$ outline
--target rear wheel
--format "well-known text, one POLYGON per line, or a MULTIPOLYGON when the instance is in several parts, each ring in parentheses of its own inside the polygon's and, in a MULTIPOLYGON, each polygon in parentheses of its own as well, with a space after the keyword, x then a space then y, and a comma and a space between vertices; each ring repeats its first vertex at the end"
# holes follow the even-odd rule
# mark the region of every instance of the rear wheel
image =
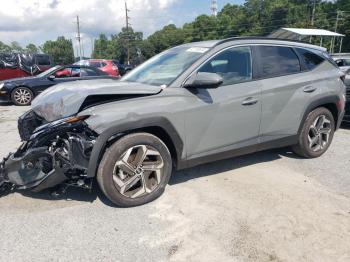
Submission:
POLYGON ((20 106, 26 106, 30 105, 34 97, 33 92, 29 89, 25 87, 18 87, 13 90, 11 94, 11 99, 14 104, 20 106))
POLYGON ((163 192, 170 178, 172 170, 172 161, 169 150, 163 142, 157 137, 147 133, 134 133, 126 136, 118 140, 106 151, 100 164, 97 176, 98 183, 101 189, 107 197, 115 204, 119 206, 128 207, 140 205, 150 202, 159 197, 163 192))
POLYGON ((332 114, 328 109, 322 107, 316 109, 310 113, 305 121, 299 136, 298 142, 299 143, 292 148, 295 153, 303 157, 309 158, 313 158, 318 157, 325 153, 329 147, 332 141, 334 135, 335 127, 335 123, 334 118, 332 114))

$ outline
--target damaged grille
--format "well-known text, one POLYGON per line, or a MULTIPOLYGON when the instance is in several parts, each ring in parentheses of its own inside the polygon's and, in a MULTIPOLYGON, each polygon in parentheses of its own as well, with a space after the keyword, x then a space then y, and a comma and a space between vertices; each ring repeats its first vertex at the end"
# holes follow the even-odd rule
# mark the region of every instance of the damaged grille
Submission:
POLYGON ((18 120, 18 128, 20 137, 22 141, 28 141, 33 133, 35 129, 43 124, 43 119, 36 115, 34 111, 30 110, 21 116, 18 120))
POLYGON ((350 101, 350 87, 347 87, 346 90, 346 100, 349 101, 350 101))

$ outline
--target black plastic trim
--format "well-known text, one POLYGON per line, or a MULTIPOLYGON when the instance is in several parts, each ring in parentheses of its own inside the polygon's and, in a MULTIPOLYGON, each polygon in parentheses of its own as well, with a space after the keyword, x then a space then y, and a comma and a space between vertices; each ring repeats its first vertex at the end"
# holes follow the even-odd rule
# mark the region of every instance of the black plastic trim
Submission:
POLYGON ((202 156, 180 161, 177 167, 178 170, 188 168, 207 163, 225 159, 231 158, 248 154, 260 151, 276 148, 284 147, 294 145, 297 143, 298 135, 295 135, 271 141, 264 142, 259 144, 253 145, 248 146, 236 149, 228 150, 213 154, 208 153, 207 155, 202 156))
MULTIPOLYGON (((306 119, 310 112, 319 107, 326 104, 333 104, 336 106, 338 101, 341 99, 338 96, 334 95, 325 97, 322 98, 317 100, 310 103, 306 109, 298 130, 298 133, 299 135, 303 127, 303 125, 306 119)), ((338 114, 337 116, 338 120, 336 124, 336 128, 337 128, 341 125, 340 124, 342 117, 343 112, 339 112, 338 108, 337 107, 338 114)))
POLYGON ((184 144, 176 129, 171 123, 171 122, 164 117, 154 117, 152 118, 144 119, 137 121, 130 122, 115 126, 108 129, 98 136, 93 148, 89 162, 88 172, 87 177, 95 177, 99 163, 102 157, 108 142, 111 138, 140 129, 144 128, 157 127, 161 128, 168 134, 172 141, 175 147, 177 161, 179 162, 181 158, 184 146, 184 144))

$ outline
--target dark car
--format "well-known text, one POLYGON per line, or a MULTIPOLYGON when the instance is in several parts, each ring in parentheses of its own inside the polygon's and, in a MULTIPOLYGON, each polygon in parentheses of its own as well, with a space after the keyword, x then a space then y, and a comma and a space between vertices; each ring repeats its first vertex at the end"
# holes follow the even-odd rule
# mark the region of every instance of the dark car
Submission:
POLYGON ((113 64, 118 67, 119 72, 122 76, 126 74, 131 71, 134 67, 133 65, 129 65, 120 63, 120 61, 115 59, 111 61, 113 62, 113 64))
POLYGON ((98 69, 93 67, 73 65, 67 66, 56 66, 36 76, 30 77, 21 78, 17 78, 6 81, 0 82, 0 100, 11 101, 15 104, 21 106, 29 105, 35 97, 46 89, 52 86, 60 83, 73 81, 80 80, 84 80, 100 78, 106 79, 110 78, 115 79, 119 79, 116 77, 110 76, 98 69))

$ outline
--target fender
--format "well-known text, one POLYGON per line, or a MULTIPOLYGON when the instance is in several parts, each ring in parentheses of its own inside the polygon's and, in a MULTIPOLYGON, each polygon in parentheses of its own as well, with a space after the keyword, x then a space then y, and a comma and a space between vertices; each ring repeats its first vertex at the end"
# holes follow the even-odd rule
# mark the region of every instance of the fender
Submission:
MULTIPOLYGON (((333 104, 337 107, 337 102, 341 99, 336 95, 330 95, 316 100, 309 104, 304 112, 304 114, 301 122, 300 123, 298 131, 298 135, 299 135, 302 129, 304 123, 306 119, 310 112, 316 108, 326 104, 333 104)), ((339 112, 338 107, 337 109, 337 117, 338 121, 336 123, 336 128, 338 128, 341 122, 341 112, 339 112)))
POLYGON ((170 122, 169 120, 164 117, 151 117, 153 118, 144 119, 136 121, 129 122, 114 126, 109 128, 105 131, 97 138, 91 153, 91 156, 89 161, 87 177, 94 177, 96 174, 98 166, 103 154, 109 140, 123 133, 127 133, 133 130, 135 130, 150 127, 159 127, 163 129, 169 136, 175 146, 177 162, 181 159, 184 146, 182 140, 174 126, 170 122))

